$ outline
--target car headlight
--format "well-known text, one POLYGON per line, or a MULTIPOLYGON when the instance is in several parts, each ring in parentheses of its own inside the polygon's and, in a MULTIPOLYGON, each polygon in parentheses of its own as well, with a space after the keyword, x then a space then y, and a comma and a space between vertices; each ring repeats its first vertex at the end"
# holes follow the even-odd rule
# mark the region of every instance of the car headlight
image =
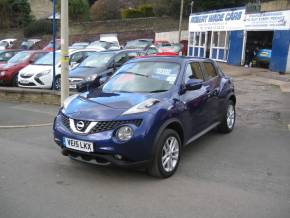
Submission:
POLYGON ((95 75, 92 75, 86 78, 86 81, 94 81, 98 75, 97 74, 93 74, 95 75))
POLYGON ((73 100, 77 97, 79 96, 79 94, 75 94, 71 96, 70 96, 67 98, 65 100, 63 104, 63 110, 65 110, 71 102, 73 100))
POLYGON ((37 74, 36 77, 38 77, 38 78, 49 74, 50 72, 50 70, 46 70, 48 71, 44 71, 42 72, 37 74))
POLYGON ((146 112, 149 111, 152 106, 160 102, 160 100, 152 98, 151 98, 149 99, 148 99, 142 102, 141 103, 134 106, 128 110, 123 113, 123 115, 133 114, 146 112))
POLYGON ((129 126, 124 126, 120 127, 117 131, 116 134, 117 139, 123 142, 130 140, 133 136, 133 129, 129 126))
POLYGON ((5 71, 1 71, 3 72, 0 72, 0 76, 5 76, 5 71))

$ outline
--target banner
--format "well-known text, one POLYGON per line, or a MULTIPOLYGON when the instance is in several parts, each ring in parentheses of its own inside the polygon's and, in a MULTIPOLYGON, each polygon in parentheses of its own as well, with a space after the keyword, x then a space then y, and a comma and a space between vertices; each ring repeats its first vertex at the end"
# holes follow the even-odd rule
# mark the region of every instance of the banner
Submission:
POLYGON ((247 14, 245 20, 245 30, 290 30, 290 11, 278 11, 274 12, 268 12, 252 14, 247 14))
POLYGON ((244 29, 245 11, 245 9, 236 9, 234 10, 218 11, 214 11, 207 13, 198 14, 190 16, 189 23, 189 31, 191 32, 212 31, 220 31, 239 30, 244 29))
POLYGON ((221 31, 244 30, 252 31, 259 30, 290 30, 290 10, 284 11, 267 12, 250 14, 245 14, 245 9, 235 9, 237 10, 219 11, 216 12, 212 11, 208 13, 196 14, 191 15, 189 19, 189 32, 216 31, 221 31))

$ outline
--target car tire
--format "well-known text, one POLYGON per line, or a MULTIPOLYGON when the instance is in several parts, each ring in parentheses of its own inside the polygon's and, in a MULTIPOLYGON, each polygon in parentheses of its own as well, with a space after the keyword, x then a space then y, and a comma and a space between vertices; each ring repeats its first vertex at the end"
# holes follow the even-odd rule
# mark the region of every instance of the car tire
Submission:
POLYGON ((12 86, 17 87, 18 87, 18 73, 16 73, 13 77, 11 84, 12 86))
POLYGON ((234 129, 236 118, 236 114, 235 105, 233 101, 231 100, 229 100, 226 107, 226 112, 225 110, 224 116, 220 125, 218 125, 217 130, 222 133, 229 133, 234 129))
POLYGON ((55 78, 54 85, 55 90, 60 90, 61 88, 61 77, 60 76, 56 76, 55 78))
POLYGON ((182 145, 180 138, 177 132, 171 129, 165 129, 163 133, 161 135, 155 147, 155 152, 153 160, 148 170, 149 175, 160 178, 167 178, 173 175, 176 171, 178 167, 180 160, 182 145))

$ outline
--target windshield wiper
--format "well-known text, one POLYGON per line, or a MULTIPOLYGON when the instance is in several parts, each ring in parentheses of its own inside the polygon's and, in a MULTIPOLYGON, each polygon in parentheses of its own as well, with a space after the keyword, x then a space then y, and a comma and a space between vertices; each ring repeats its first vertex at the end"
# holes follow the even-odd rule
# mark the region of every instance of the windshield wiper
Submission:
POLYGON ((95 68, 97 67, 87 66, 80 66, 78 67, 85 68, 95 68))
POLYGON ((129 72, 124 72, 124 74, 129 74, 136 75, 148 78, 150 76, 146 75, 137 73, 129 72))
POLYGON ((152 90, 154 91, 150 91, 150 93, 152 93, 165 92, 169 90, 152 90))

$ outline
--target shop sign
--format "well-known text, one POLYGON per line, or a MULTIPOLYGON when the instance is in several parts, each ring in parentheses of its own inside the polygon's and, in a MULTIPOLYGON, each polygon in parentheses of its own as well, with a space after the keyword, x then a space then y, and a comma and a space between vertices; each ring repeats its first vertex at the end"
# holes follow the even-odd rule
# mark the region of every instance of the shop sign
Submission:
POLYGON ((225 31, 242 29, 244 28, 245 10, 246 9, 237 9, 235 10, 220 11, 214 12, 214 11, 209 13, 195 14, 191 16, 190 15, 189 26, 189 31, 193 32, 206 31, 225 31))
POLYGON ((290 30, 290 11, 276 11, 274 12, 268 12, 251 14, 247 14, 245 20, 245 29, 248 30, 290 30))

